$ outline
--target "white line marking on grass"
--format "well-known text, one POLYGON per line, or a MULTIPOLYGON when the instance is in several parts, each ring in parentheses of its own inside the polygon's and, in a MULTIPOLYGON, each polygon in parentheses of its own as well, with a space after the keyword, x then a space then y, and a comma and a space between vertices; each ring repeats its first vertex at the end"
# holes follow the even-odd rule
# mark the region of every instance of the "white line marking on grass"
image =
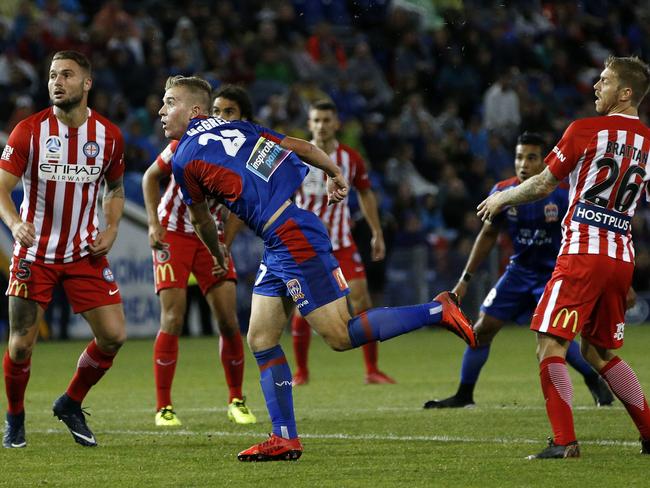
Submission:
MULTIPOLYGON (((303 439, 328 439, 366 441, 368 440, 385 441, 408 442, 418 441, 425 442, 460 443, 517 444, 542 444, 543 440, 537 439, 507 438, 484 438, 437 435, 425 436, 406 436, 390 434, 347 434, 343 433, 319 434, 303 433, 299 435, 303 439)), ((103 435, 124 435, 158 437, 188 436, 205 437, 256 437, 263 434, 251 432, 241 432, 209 431, 201 432, 185 429, 163 430, 96 430, 103 435)), ((601 439, 600 440, 586 441, 581 440, 580 443, 586 445, 617 446, 639 446, 639 442, 601 439)), ((61 430, 51 429, 44 430, 29 430, 29 433, 46 434, 61 434, 68 433, 61 430)))

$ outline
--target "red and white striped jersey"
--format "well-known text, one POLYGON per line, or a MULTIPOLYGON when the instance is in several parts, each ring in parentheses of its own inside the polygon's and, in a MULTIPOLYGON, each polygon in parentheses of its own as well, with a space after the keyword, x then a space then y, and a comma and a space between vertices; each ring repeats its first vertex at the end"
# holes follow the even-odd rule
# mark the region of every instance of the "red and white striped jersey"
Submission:
MULTIPOLYGON (((327 176, 324 171, 311 166, 309 171, 296 195, 295 203, 301 208, 311 211, 320 217, 328 230, 334 251, 351 246, 354 242, 351 233, 351 218, 347 198, 336 204, 328 206, 327 189, 327 176)), ((337 147, 329 156, 342 171, 343 175, 353 188, 359 190, 365 190, 371 187, 363 158, 355 150, 341 143, 337 143, 337 147)))
MULTIPOLYGON (((165 148, 156 159, 157 164, 164 174, 171 177, 157 209, 158 217, 161 224, 166 230, 190 234, 195 234, 194 229, 191 223, 188 209, 182 198, 181 188, 175 181, 172 172, 172 166, 171 161, 178 144, 178 140, 172 140, 165 148)), ((215 200, 208 198, 207 202, 216 223, 220 238, 223 239, 223 219, 222 212, 224 207, 215 200)))
POLYGON ((650 130, 639 121, 638 117, 619 114, 612 114, 608 116, 588 118, 573 122, 567 129, 562 138, 545 160, 554 176, 561 180, 568 176, 570 185, 569 208, 563 220, 563 242, 559 254, 599 254, 627 262, 634 262, 634 250, 631 232, 631 221, 641 194, 647 191, 647 184, 650 177, 646 169, 650 147, 650 130))
POLYGON ((31 260, 42 260, 46 263, 59 263, 76 261, 89 253, 86 247, 96 239, 98 232, 97 199, 101 182, 105 179, 112 181, 120 178, 124 172, 124 142, 120 129, 104 117, 89 109, 87 121, 78 128, 68 127, 56 118, 53 108, 48 108, 21 121, 12 131, 0 159, 0 168, 22 178, 24 195, 20 210, 21 220, 35 224, 36 243, 28 249, 15 243, 13 253, 15 257, 31 260))

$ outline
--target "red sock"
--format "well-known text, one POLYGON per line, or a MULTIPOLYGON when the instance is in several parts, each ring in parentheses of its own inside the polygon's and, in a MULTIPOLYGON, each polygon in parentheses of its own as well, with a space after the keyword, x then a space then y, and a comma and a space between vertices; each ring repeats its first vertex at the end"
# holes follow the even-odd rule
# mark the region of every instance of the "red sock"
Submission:
POLYGON ((565 445, 576 440, 572 411, 573 389, 566 364, 565 359, 557 356, 552 356, 543 360, 540 365, 540 376, 543 393, 546 401, 546 409, 554 434, 554 442, 558 445, 565 445))
POLYGON ((221 336, 219 342, 220 357, 223 367, 227 384, 229 388, 229 404, 234 398, 243 399, 242 387, 244 370, 244 353, 241 335, 238 332, 229 337, 221 336))
POLYGON ((92 386, 98 382, 112 365, 116 353, 107 353, 99 349, 93 338, 79 358, 76 371, 66 391, 67 395, 73 400, 81 403, 92 386))
POLYGON ((307 321, 301 316, 295 313, 291 322, 291 326, 293 341, 294 355, 296 363, 297 371, 306 372, 308 371, 308 355, 311 336, 311 329, 307 321))
POLYGON ((11 360, 8 350, 6 350, 3 359, 3 365, 6 394, 8 401, 8 412, 13 415, 19 414, 24 411, 24 398, 26 389, 30 376, 31 357, 22 363, 17 363, 11 360))
POLYGON ((600 372, 601 376, 607 381, 612 391, 616 396, 624 405, 638 429, 641 435, 644 440, 650 439, 650 410, 645 396, 635 373, 626 362, 616 356, 605 365, 600 372))
POLYGON ((378 371, 378 342, 369 342, 362 346, 366 371, 367 374, 373 373, 378 371))
POLYGON ((171 397, 171 389, 178 357, 178 336, 159 331, 154 344, 154 376, 156 388, 157 405, 156 409, 158 410, 172 404, 171 397))

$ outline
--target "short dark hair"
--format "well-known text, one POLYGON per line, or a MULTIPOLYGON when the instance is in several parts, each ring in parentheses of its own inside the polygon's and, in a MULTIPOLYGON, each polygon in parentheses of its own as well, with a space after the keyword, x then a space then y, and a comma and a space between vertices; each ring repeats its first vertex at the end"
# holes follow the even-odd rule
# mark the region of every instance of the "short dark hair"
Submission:
POLYGON ((604 66, 615 72, 619 80, 619 88, 632 88, 632 103, 635 107, 639 105, 647 93, 650 88, 650 69, 648 65, 636 56, 624 57, 617 57, 610 55, 605 61, 604 66))
POLYGON ((63 60, 67 59, 75 61, 79 66, 87 72, 90 77, 91 73, 91 64, 88 58, 83 54, 79 52, 71 50, 66 50, 62 51, 59 51, 54 54, 51 61, 59 60, 63 60))
POLYGON ((326 111, 328 110, 333 112, 336 114, 338 113, 337 108, 333 101, 326 99, 321 99, 313 102, 310 107, 310 110, 322 110, 326 111))
POLYGON ((174 76, 171 76, 166 80, 165 91, 175 87, 183 87, 190 91, 191 94, 196 97, 196 101, 202 105, 202 109, 207 112, 209 111, 212 88, 210 84, 204 79, 198 76, 187 76, 178 75, 174 76))
POLYGON ((240 86, 229 84, 225 84, 220 87, 214 96, 213 101, 220 97, 225 98, 234 102, 238 105, 242 118, 249 121, 253 121, 253 111, 252 102, 246 90, 240 86))
POLYGON ((541 134, 533 132, 526 131, 519 135, 517 141, 517 145, 537 145, 543 150, 546 144, 544 139, 541 134))

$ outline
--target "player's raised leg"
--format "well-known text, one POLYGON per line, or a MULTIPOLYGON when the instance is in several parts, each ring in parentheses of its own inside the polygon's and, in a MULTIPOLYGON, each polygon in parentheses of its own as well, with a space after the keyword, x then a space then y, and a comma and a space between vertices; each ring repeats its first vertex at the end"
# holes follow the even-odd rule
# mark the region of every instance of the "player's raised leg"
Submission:
POLYGON ((256 359, 260 372, 260 382, 272 424, 272 432, 267 440, 239 453, 237 458, 241 461, 297 460, 302 454, 302 446, 298 437, 293 405, 291 372, 284 353, 278 342, 287 320, 291 306, 287 299, 276 296, 264 296, 254 293, 252 299, 248 338, 248 344, 256 359))
POLYGON ((38 329, 37 325, 43 316, 43 310, 36 302, 11 295, 9 299, 9 316, 10 328, 8 346, 3 358, 3 364, 5 387, 8 405, 6 416, 3 440, 3 448, 19 448, 26 447, 26 441, 24 425, 25 414, 24 405, 25 393, 30 376, 32 351, 38 336, 38 329))
POLYGON ((53 413, 60 420, 66 424, 76 442, 84 446, 93 447, 97 445, 96 439, 86 423, 85 416, 81 406, 85 397, 89 391, 104 375, 112 365, 115 356, 126 339, 126 333, 124 313, 120 302, 91 309, 82 313, 89 324, 95 337, 88 345, 78 360, 77 369, 65 393, 54 402, 53 413))

